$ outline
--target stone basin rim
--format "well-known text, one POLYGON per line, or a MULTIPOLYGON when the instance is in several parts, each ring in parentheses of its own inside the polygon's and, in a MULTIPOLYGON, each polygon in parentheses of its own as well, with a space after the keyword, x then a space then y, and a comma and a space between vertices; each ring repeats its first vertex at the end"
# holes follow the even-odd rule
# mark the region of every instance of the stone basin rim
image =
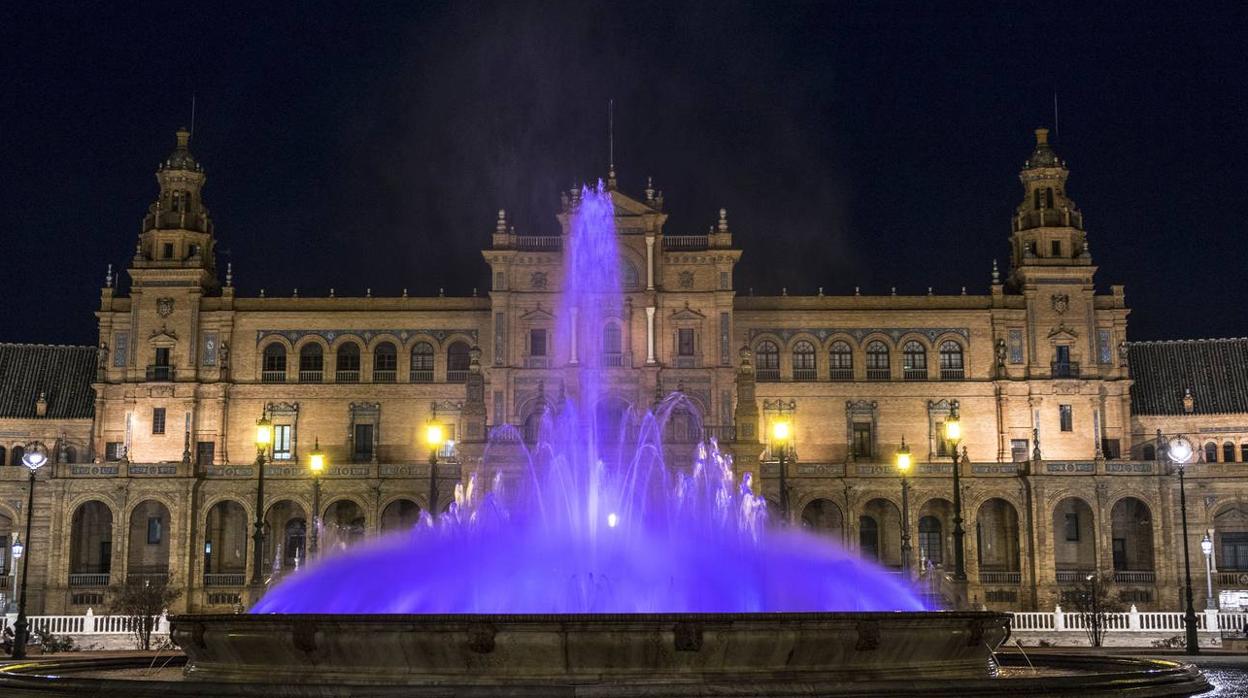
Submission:
POLYGON ((585 623, 638 622, 708 622, 882 620, 898 621, 965 620, 1009 620, 1010 613, 986 611, 812 611, 808 612, 709 612, 643 613, 549 613, 407 614, 260 613, 224 614, 184 614, 169 616, 170 623, 218 622, 253 623, 296 621, 318 621, 340 623, 453 623, 457 622, 526 623, 570 622, 585 623))

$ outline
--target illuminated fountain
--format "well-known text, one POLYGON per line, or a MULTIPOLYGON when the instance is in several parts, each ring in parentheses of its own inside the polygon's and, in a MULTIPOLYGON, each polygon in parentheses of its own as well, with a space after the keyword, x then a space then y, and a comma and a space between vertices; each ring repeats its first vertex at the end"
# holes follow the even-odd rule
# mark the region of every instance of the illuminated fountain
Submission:
MULTIPOLYGON (((491 433, 480 470, 456 488, 454 504, 435 520, 426 512, 417 526, 327 557, 279 582, 246 616, 191 616, 174 619, 174 637, 189 656, 188 677, 205 679, 397 683, 410 686, 626 683, 770 685, 777 681, 840 682, 903 677, 986 676, 990 652, 1006 638, 1004 614, 927 612, 900 577, 848 554, 827 539, 767 522, 767 504, 714 442, 700 444, 687 462, 666 462, 662 434, 674 414, 697 416, 692 402, 678 392, 613 420, 594 407, 606 396, 601 371, 588 364, 563 373, 575 383, 547 402, 531 449, 513 426, 491 433)), ((576 337, 594 336, 623 303, 611 193, 600 187, 583 189, 571 215, 555 343, 576 363, 576 337)))

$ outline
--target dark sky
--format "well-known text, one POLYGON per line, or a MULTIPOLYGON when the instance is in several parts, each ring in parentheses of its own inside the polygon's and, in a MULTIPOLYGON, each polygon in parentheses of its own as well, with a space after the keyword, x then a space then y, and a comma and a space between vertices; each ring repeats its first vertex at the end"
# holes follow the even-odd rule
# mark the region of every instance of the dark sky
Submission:
POLYGON ((1100 287, 1126 283, 1132 339, 1248 336, 1245 193, 1248 189, 1248 15, 1233 5, 1182 3, 1187 9, 1141 10, 1137 4, 988 3, 960 6, 944 3, 523 3, 458 2, 244 3, 3 3, 0 24, 0 341, 95 343, 95 308, 107 263, 124 269, 156 187, 153 173, 198 98, 193 150, 209 172, 205 198, 216 220, 221 266, 232 260, 239 293, 355 294, 466 293, 488 284, 479 250, 488 244, 497 208, 512 210, 519 232, 553 233, 559 189, 606 173, 606 101, 616 99, 616 165, 623 190, 639 195, 649 174, 666 194, 670 233, 702 233, 724 206, 744 256, 736 281, 739 292, 843 293, 927 292, 986 292, 993 257, 1006 261, 1010 214, 1022 195, 1016 173, 1032 149, 1032 128, 1052 125, 1054 92, 1061 108, 1055 147, 1072 168, 1069 191, 1085 213, 1100 287))

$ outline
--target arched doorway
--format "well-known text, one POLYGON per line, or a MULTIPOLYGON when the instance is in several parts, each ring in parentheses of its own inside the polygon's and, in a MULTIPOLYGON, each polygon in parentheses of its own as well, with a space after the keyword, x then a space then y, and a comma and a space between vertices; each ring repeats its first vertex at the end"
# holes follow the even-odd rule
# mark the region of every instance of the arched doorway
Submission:
POLYGON ((1096 570, 1096 533, 1092 509, 1084 500, 1076 497, 1069 497, 1060 501, 1054 509, 1053 520, 1053 547, 1056 577, 1059 584, 1074 584, 1084 576, 1096 570))
POLYGON ((265 516, 265 534, 262 560, 266 566, 262 574, 276 576, 296 569, 306 561, 307 523, 306 511, 301 505, 291 500, 282 500, 271 504, 265 516))
POLYGON ((156 500, 144 500, 132 510, 129 521, 126 566, 126 580, 128 584, 150 582, 161 583, 168 582, 170 546, 169 526, 171 519, 167 506, 156 500))
POLYGON ((1150 509, 1146 503, 1136 497, 1126 497, 1116 502, 1111 510, 1111 529, 1112 561, 1115 581, 1119 583, 1150 584, 1155 581, 1153 523, 1150 509))
POLYGON ((1020 580, 1020 551, 1019 520, 1017 511, 1011 503, 1001 498, 993 498, 983 502, 976 515, 976 544, 980 581, 984 583, 1006 583, 1017 584, 1020 580))
POLYGON ((234 501, 226 500, 214 504, 209 510, 206 520, 203 551, 205 576, 204 586, 240 586, 244 583, 247 561, 248 537, 248 517, 242 505, 234 501))
POLYGON ((629 403, 619 397, 607 397, 598 402, 595 411, 595 433, 600 447, 612 448, 618 445, 622 439, 626 442, 631 441, 624 431, 630 407, 629 403))
MULTIPOLYGON (((0 587, 0 596, 4 597, 5 603, 3 607, 7 608, 7 604, 10 600, 11 588, 8 576, 15 574, 14 569, 15 565, 11 553, 12 534, 14 530, 13 525, 13 520, 7 515, 0 513, 0 587)), ((2 459, 0 459, 0 466, 4 465, 2 459)))
POLYGON ((864 558, 875 560, 881 565, 900 569, 901 564, 900 547, 900 512, 897 506, 888 499, 876 498, 867 502, 860 517, 859 536, 860 550, 864 558))
POLYGON ((70 553, 70 573, 69 586, 74 587, 102 587, 108 585, 111 571, 113 514, 109 506, 97 499, 80 504, 74 511, 71 526, 70 553))
POLYGON ((421 510, 417 502, 407 499, 398 499, 388 504, 382 512, 380 524, 382 532, 409 530, 418 524, 421 510))
POLYGON ((826 499, 815 499, 804 507, 801 516, 801 523, 805 529, 840 543, 843 539, 843 533, 844 522, 841 510, 833 501, 826 499))
POLYGON ((917 512, 915 552, 920 569, 953 567, 952 528, 953 505, 949 500, 942 498, 933 498, 924 502, 917 512))
POLYGON ((324 550, 336 548, 345 548, 362 540, 365 534, 365 526, 366 522, 363 510, 354 501, 344 499, 333 502, 326 510, 324 518, 320 548, 324 550))

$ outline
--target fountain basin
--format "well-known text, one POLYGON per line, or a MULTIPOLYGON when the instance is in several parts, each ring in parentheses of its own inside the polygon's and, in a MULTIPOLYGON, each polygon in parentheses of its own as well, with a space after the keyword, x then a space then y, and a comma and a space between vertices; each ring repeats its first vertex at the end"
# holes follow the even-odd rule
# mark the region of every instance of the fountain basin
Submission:
POLYGON ((327 614, 191 615, 171 618, 173 639, 188 655, 188 679, 274 683, 335 683, 359 685, 491 686, 656 685, 720 683, 763 686, 804 681, 863 682, 895 679, 984 678, 992 672, 991 654, 1008 636, 1009 615, 989 612, 816 612, 804 613, 440 615, 331 615, 327 614))

